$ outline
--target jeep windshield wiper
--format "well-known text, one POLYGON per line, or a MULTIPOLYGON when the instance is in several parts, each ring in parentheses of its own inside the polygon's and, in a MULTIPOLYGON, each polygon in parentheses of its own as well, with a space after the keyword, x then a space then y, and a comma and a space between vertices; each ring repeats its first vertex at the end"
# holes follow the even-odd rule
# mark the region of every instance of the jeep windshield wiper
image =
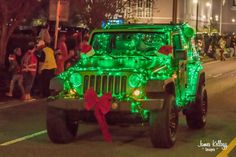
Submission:
POLYGON ((136 53, 146 59, 151 60, 152 60, 152 59, 140 53, 136 53))
POLYGON ((114 59, 118 58, 108 53, 104 53, 107 55, 113 58, 114 59))

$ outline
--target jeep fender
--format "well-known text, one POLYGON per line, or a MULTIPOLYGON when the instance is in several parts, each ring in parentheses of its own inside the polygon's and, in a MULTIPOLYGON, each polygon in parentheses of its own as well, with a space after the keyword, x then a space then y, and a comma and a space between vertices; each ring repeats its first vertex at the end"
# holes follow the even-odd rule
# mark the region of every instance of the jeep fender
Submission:
POLYGON ((199 70, 198 77, 198 81, 196 85, 196 89, 198 89, 199 85, 201 85, 205 86, 205 73, 202 69, 200 72, 199 70))
POLYGON ((166 80, 149 80, 146 87, 146 92, 148 93, 152 92, 153 93, 162 93, 167 92, 171 94, 174 94, 175 96, 175 88, 174 79, 172 78, 170 78, 166 80))
POLYGON ((174 80, 175 79, 171 78, 167 80, 165 80, 165 84, 164 87, 166 92, 171 94, 175 95, 175 85, 174 80))
POLYGON ((57 91, 58 92, 63 90, 64 88, 64 80, 63 80, 58 77, 55 77, 50 80, 50 84, 49 89, 52 90, 57 91))

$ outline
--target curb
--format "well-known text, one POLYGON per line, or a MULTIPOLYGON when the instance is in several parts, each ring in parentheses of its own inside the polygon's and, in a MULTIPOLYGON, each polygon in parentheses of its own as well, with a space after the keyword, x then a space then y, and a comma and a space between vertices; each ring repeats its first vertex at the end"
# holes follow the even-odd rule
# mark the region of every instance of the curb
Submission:
MULTIPOLYGON (((208 59, 203 59, 201 60, 203 64, 211 62, 220 62, 220 60, 216 60, 212 58, 206 58, 208 59)), ((229 57, 231 58, 226 58, 226 61, 232 60, 236 59, 236 57, 229 57)))
POLYGON ((29 101, 15 100, 10 100, 6 102, 0 102, 0 110, 2 110, 14 107, 26 105, 32 103, 43 101, 46 99, 35 99, 37 100, 29 101))

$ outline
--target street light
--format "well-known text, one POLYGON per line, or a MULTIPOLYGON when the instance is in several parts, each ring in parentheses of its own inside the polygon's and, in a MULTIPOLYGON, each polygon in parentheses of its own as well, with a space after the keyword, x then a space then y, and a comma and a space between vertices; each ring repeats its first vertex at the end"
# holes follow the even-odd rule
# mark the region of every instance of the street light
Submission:
POLYGON ((219 16, 217 15, 215 15, 215 21, 219 21, 219 16))
POLYGON ((221 35, 222 33, 222 23, 223 11, 223 7, 225 3, 225 0, 221 0, 220 5, 220 22, 219 31, 221 35))
POLYGON ((209 2, 207 2, 206 5, 207 7, 211 7, 211 3, 209 2))
POLYGON ((206 19, 206 15, 202 15, 202 19, 206 20, 204 19, 206 19))
POLYGON ((193 0, 193 3, 197 4, 196 5, 196 33, 198 30, 198 16, 199 8, 199 4, 198 0, 193 0))
POLYGON ((172 14, 172 21, 175 25, 177 22, 177 10, 178 0, 173 0, 172 14))
POLYGON ((209 29, 209 34, 211 30, 211 18, 212 14, 211 16, 212 7, 211 9, 212 4, 209 2, 208 3, 207 1, 206 6, 208 9, 208 17, 207 21, 208 19, 209 29))

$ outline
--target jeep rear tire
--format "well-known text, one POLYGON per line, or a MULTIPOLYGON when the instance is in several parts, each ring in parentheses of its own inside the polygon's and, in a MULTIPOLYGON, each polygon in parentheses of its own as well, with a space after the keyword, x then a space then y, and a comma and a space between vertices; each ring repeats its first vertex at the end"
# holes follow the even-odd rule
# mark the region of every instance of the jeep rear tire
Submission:
POLYGON ((164 100, 163 109, 160 111, 150 111, 150 116, 149 120, 150 126, 150 137, 153 147, 169 148, 173 146, 176 140, 176 134, 178 126, 178 111, 176 107, 175 97, 171 94, 166 94, 164 100))
POLYGON ((203 128, 206 124, 206 120, 208 104, 207 97, 207 92, 203 85, 200 85, 198 89, 196 100, 192 105, 190 111, 191 112, 187 112, 186 117, 187 124, 189 128, 194 129, 199 129, 203 128))
POLYGON ((48 107, 47 110, 47 130, 48 136, 53 143, 67 143, 71 142, 76 138, 78 127, 78 120, 76 120, 75 115, 74 117, 75 111, 73 110, 65 110, 52 107, 48 107))

